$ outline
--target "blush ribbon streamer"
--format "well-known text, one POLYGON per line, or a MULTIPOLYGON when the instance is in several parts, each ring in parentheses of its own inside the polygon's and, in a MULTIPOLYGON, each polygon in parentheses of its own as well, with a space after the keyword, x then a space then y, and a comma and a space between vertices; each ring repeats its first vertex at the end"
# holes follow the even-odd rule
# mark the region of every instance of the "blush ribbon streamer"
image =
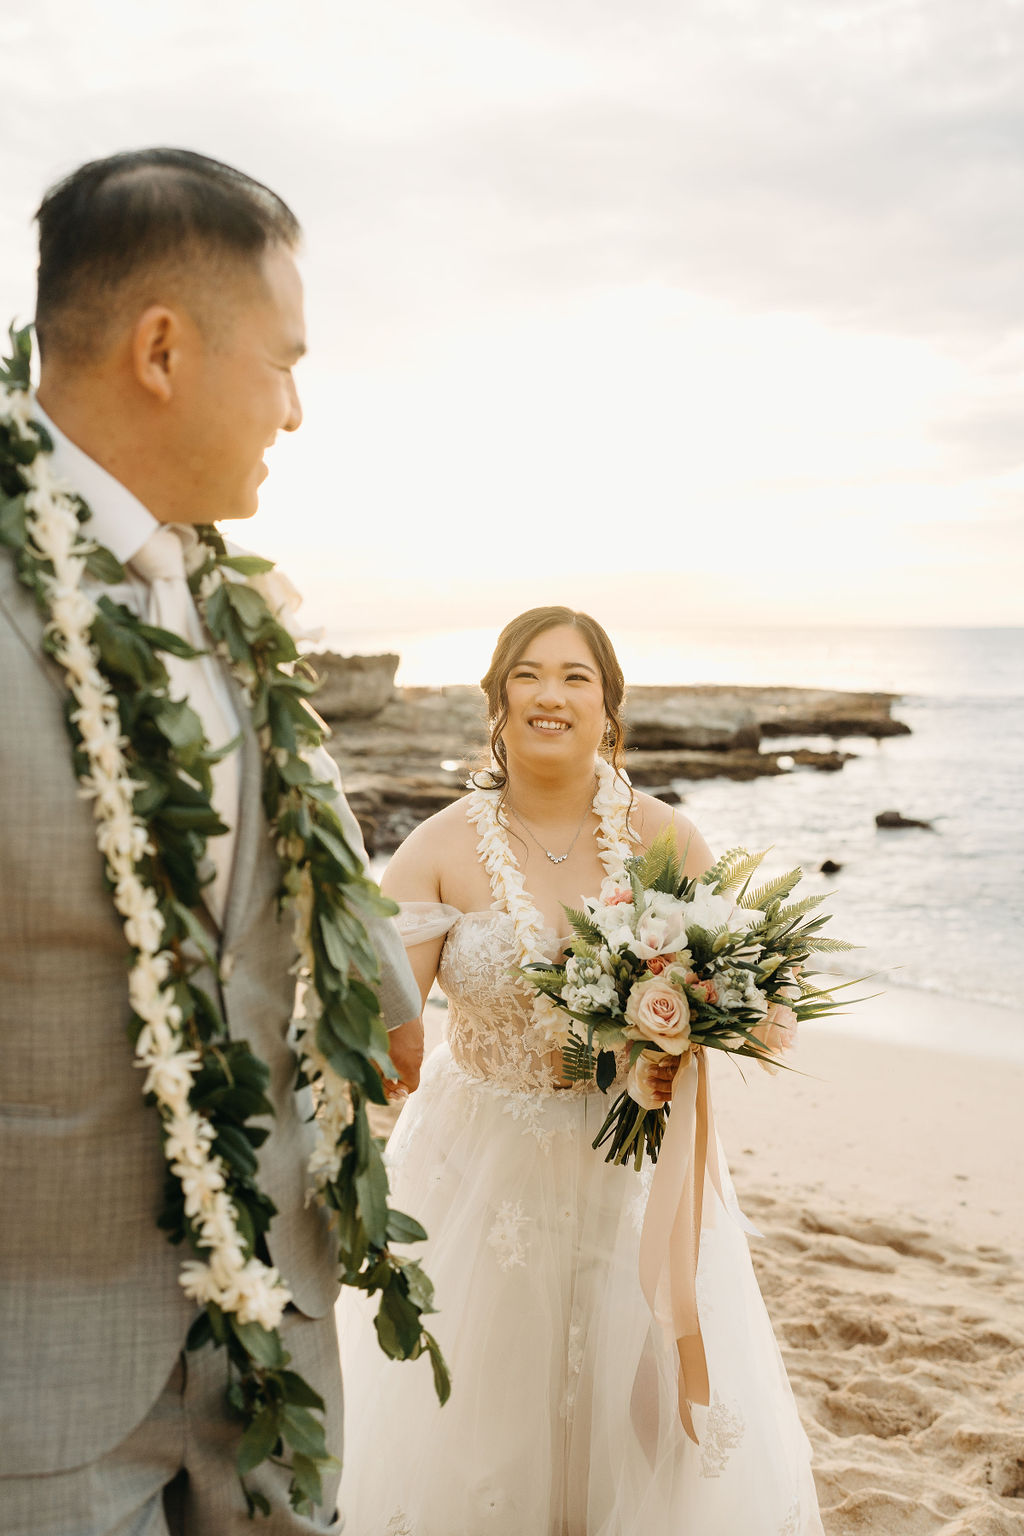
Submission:
POLYGON ((653 1316, 674 1343, 678 1359, 678 1415, 685 1432, 697 1444, 691 1405, 710 1405, 710 1381, 697 1304, 696 1283, 702 1226, 705 1222, 704 1203, 705 1184, 708 1180, 721 1205, 745 1231, 760 1234, 725 1195, 715 1130, 706 1052, 695 1045, 681 1062, 674 1081, 670 1115, 652 1181, 640 1240, 639 1269, 641 1286, 653 1316))

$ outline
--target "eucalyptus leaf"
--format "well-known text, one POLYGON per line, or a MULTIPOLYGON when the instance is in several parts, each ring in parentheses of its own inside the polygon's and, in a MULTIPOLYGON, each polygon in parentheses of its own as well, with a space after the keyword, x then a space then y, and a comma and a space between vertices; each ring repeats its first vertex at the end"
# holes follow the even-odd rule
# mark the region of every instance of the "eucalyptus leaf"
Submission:
POLYGON ((244 1477, 273 1454, 281 1436, 281 1412, 275 1408, 268 1406, 261 1411, 243 1435, 236 1462, 239 1474, 244 1477))

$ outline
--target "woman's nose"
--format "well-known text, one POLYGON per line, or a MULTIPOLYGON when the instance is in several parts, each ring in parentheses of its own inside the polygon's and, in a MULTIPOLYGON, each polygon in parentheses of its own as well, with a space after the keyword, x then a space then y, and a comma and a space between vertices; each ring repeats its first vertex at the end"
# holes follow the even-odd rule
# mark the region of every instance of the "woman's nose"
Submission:
POLYGON ((560 707, 564 702, 564 688, 560 678, 553 676, 542 676, 539 681, 537 701, 539 706, 554 708, 560 707))

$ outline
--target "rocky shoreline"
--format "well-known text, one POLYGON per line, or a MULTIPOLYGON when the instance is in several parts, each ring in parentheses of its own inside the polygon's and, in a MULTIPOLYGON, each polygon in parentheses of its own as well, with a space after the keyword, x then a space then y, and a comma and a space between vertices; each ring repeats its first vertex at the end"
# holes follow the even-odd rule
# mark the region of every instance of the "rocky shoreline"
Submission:
MULTIPOLYGON (((876 739, 910 732, 891 712, 898 695, 777 687, 634 687, 626 700, 627 769, 633 783, 673 803, 679 799, 677 782, 723 776, 741 780, 796 771, 839 771, 854 754, 831 745, 856 736, 876 739), (766 739, 777 745, 765 751, 766 739)), ((333 730, 327 745, 342 772, 350 802, 361 824, 370 853, 389 853, 424 818, 462 796, 468 771, 486 761, 488 739, 483 695, 476 686, 395 689, 396 655, 342 657, 326 651, 307 656, 323 681, 314 703, 333 730)))

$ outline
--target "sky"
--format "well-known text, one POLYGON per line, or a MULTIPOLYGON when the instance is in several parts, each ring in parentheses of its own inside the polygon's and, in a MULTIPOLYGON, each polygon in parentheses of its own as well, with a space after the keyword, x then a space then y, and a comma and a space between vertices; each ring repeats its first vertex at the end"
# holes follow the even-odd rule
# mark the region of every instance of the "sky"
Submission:
POLYGON ((460 0, 216 0, 162 7, 84 0, 0 0, 2 183, 0 187, 0 322, 33 314, 34 211, 44 187, 84 159, 151 143, 180 143, 239 165, 284 195, 302 221, 310 353, 296 372, 306 421, 272 451, 260 511, 239 537, 279 561, 308 596, 304 615, 336 635, 497 626, 522 608, 553 600, 592 610, 611 630, 766 624, 990 625, 1024 623, 1024 8, 1020 0, 460 0))

